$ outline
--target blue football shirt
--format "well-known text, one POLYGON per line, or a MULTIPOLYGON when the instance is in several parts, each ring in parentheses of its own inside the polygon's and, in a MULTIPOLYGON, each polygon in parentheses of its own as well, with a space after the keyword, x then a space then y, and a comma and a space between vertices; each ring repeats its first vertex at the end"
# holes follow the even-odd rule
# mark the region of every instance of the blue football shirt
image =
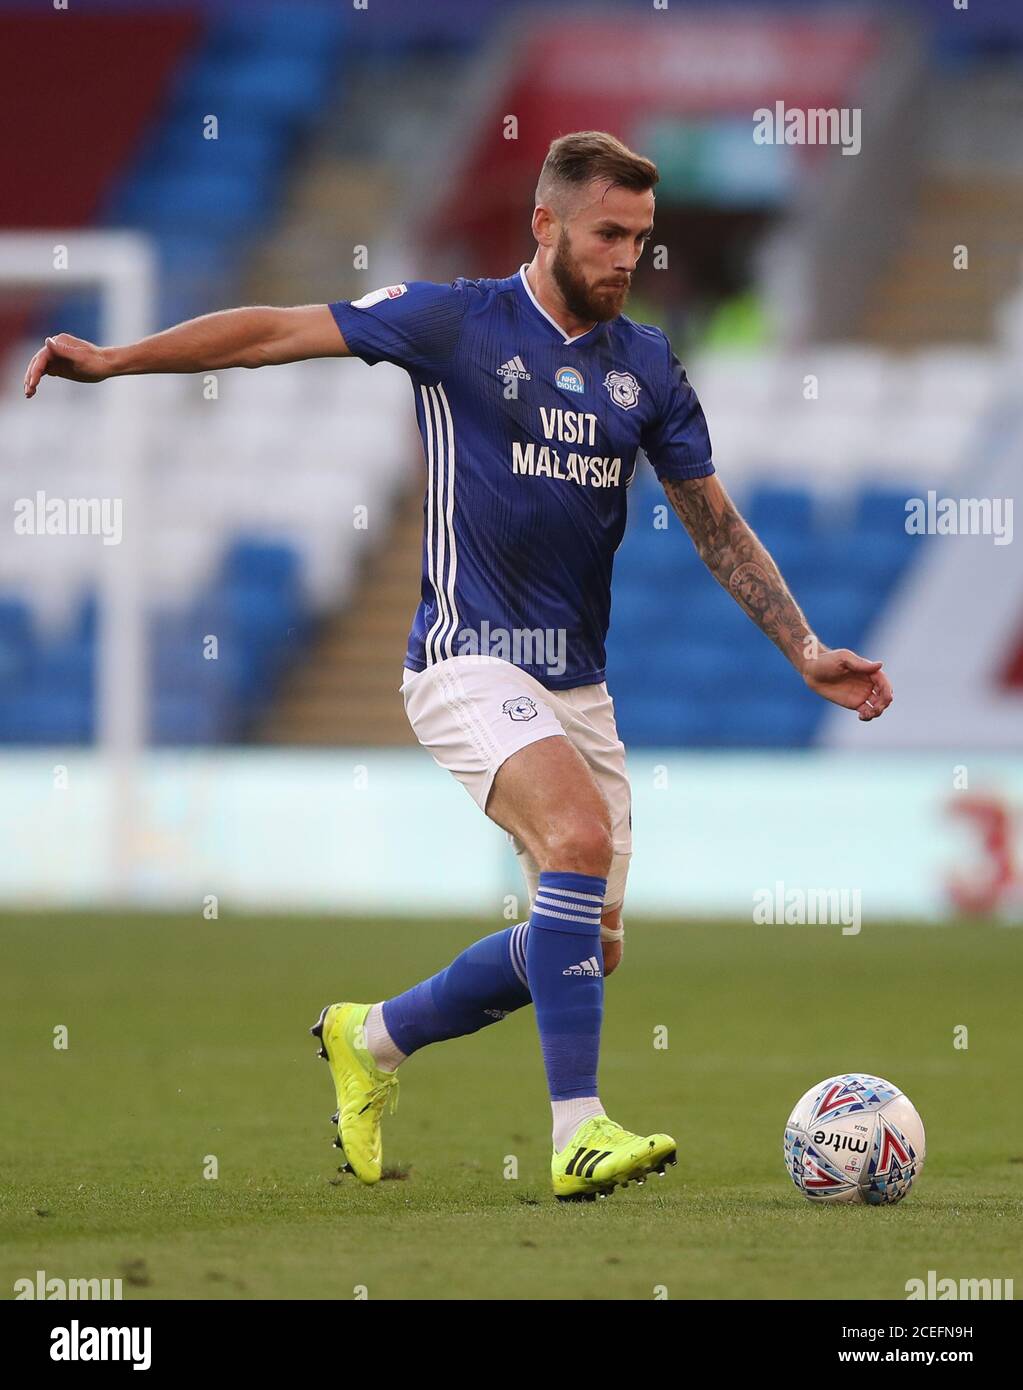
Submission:
POLYGON ((663 331, 620 316, 569 338, 538 303, 522 269, 504 279, 457 279, 450 284, 411 281, 329 306, 350 350, 369 365, 385 360, 404 368, 411 378, 427 466, 421 599, 411 631, 404 665, 416 671, 454 655, 483 653, 513 661, 551 690, 603 682, 613 557, 625 530, 627 491, 642 447, 660 479, 689 479, 715 472, 703 410, 663 331))

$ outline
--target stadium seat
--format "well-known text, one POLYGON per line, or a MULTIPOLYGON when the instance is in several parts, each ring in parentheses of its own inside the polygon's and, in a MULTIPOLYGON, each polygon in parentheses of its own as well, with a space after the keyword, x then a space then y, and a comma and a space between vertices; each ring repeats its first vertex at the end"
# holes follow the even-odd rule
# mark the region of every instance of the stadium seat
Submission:
POLYGON ((37 648, 29 676, 32 688, 44 692, 51 690, 88 697, 93 692, 95 668, 95 644, 91 637, 72 636, 37 648))
POLYGON ((344 32, 342 7, 304 4, 299 0, 288 0, 284 3, 248 6, 241 14, 227 10, 217 15, 212 25, 209 46, 214 53, 235 56, 247 52, 301 55, 313 62, 329 60, 337 49, 344 32))
POLYGON ((269 188, 265 181, 232 169, 193 171, 165 170, 134 183, 120 207, 121 215, 145 228, 160 232, 200 230, 220 236, 234 235, 248 230, 270 210, 269 188))
POLYGON ((242 119, 246 112, 258 111, 261 117, 292 124, 315 115, 322 104, 327 73, 317 64, 310 63, 301 57, 271 53, 252 54, 247 60, 221 64, 211 62, 191 75, 187 94, 202 95, 224 123, 242 119))
POLYGON ((797 695, 759 693, 724 697, 715 707, 717 721, 713 729, 714 743, 726 747, 777 747, 800 746, 807 742, 818 718, 818 711, 809 692, 796 686, 797 695))
POLYGON ((293 590, 299 579, 300 558, 293 548, 287 545, 269 543, 248 537, 238 537, 231 544, 225 556, 222 567, 222 576, 227 583, 262 585, 269 589, 293 590))
POLYGON ((66 693, 50 688, 25 690, 0 699, 0 738, 5 742, 34 745, 87 743, 92 740, 94 729, 94 703, 90 694, 66 693))
POLYGON ((759 533, 763 527, 771 527, 780 532, 785 529, 808 535, 814 526, 814 498, 807 488, 758 486, 754 488, 743 512, 750 525, 759 533))
POLYGON ((856 529, 861 532, 906 536, 907 500, 915 494, 909 488, 866 487, 860 492, 854 520, 856 529))
POLYGON ((0 691, 13 692, 25 678, 33 658, 35 642, 31 611, 27 603, 19 599, 0 597, 0 691))

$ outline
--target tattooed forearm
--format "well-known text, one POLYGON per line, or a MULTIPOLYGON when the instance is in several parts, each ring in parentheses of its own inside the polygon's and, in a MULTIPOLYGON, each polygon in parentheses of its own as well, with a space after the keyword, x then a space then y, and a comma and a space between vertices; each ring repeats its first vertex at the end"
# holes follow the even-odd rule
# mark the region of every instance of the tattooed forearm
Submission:
POLYGON ((810 653, 807 645, 813 631, 792 597, 774 561, 737 510, 715 475, 683 481, 664 481, 664 490, 709 570, 772 641, 794 664, 801 665, 810 653))

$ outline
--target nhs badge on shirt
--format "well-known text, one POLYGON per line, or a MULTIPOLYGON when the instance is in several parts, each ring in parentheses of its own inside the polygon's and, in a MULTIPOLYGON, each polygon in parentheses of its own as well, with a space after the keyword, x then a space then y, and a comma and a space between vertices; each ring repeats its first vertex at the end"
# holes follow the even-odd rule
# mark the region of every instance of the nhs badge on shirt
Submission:
POLYGON ((381 288, 369 293, 357 300, 351 301, 351 308, 366 309, 386 299, 395 299, 407 293, 407 285, 403 283, 381 288))
POLYGON ((571 367, 562 367, 556 372, 555 383, 558 389, 580 394, 584 393, 584 380, 581 372, 571 367))

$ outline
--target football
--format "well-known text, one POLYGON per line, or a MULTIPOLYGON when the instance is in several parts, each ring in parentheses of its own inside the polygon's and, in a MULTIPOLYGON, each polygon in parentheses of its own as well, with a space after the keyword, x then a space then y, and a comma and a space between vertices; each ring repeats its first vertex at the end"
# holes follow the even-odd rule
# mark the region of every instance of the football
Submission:
POLYGON ((925 1163, 925 1134, 922 1120, 910 1100, 893 1083, 869 1074, 849 1073, 829 1078, 811 1087, 796 1104, 784 1129, 784 1156, 786 1168, 797 1189, 815 1202, 849 1202, 873 1205, 895 1204, 906 1195, 925 1163))

